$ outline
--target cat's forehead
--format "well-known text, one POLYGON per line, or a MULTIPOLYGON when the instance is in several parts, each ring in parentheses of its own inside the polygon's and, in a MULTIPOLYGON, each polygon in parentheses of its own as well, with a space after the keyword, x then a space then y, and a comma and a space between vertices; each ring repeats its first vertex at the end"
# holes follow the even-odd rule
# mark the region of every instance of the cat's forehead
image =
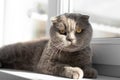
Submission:
POLYGON ((76 21, 80 20, 80 19, 82 15, 77 13, 66 13, 60 16, 63 17, 76 21))
POLYGON ((70 31, 75 29, 76 25, 76 21, 74 19, 68 18, 64 16, 62 16, 62 21, 65 26, 64 27, 66 26, 66 30, 67 29, 70 31))
POLYGON ((77 13, 66 13, 62 15, 61 14, 60 18, 64 24, 65 23, 67 25, 69 26, 67 27, 73 27, 78 26, 82 28, 87 28, 84 26, 90 22, 88 21, 89 17, 88 15, 84 15, 77 13))
POLYGON ((53 25, 57 25, 56 24, 60 26, 58 26, 59 28, 62 27, 68 28, 72 30, 73 29, 75 29, 75 27, 79 27, 83 29, 88 27, 89 23, 88 21, 89 17, 90 16, 80 14, 78 13, 79 14, 75 13, 67 13, 60 15, 53 18, 51 20, 53 24, 53 25))
POLYGON ((61 21, 68 22, 76 23, 76 22, 75 18, 71 18, 64 15, 63 15, 61 16, 60 17, 61 21))
POLYGON ((63 16, 59 16, 61 17, 59 18, 61 22, 72 23, 76 23, 75 19, 73 17, 73 19, 68 17, 64 15, 61 15, 63 16))
MULTIPOLYGON (((61 17, 60 15, 61 22, 65 25, 62 27, 67 27, 65 28, 69 30, 68 31, 74 30, 77 26, 76 24, 80 23, 80 20, 75 18, 78 18, 75 16, 70 16, 62 15, 61 17)), ((79 25, 79 27, 80 27, 80 26, 79 25)))

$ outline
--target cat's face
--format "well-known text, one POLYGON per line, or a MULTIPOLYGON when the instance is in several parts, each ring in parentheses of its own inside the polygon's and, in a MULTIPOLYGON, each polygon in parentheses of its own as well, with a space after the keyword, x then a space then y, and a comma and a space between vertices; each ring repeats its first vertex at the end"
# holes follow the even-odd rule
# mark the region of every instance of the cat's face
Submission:
POLYGON ((65 14, 58 16, 55 17, 51 19, 52 23, 53 23, 50 30, 50 35, 52 43, 57 47, 63 49, 63 51, 67 51, 71 52, 83 49, 84 48, 89 45, 92 35, 92 30, 91 26, 88 21, 88 18, 90 18, 86 15, 79 14, 75 13, 65 13, 65 14))

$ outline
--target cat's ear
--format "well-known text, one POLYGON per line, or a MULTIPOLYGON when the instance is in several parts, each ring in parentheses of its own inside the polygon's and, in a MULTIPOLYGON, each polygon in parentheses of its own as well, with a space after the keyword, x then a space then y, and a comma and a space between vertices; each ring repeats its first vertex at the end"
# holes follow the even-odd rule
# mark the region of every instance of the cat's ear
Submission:
POLYGON ((89 17, 88 15, 82 15, 81 18, 82 20, 87 21, 88 21, 89 17))
POLYGON ((50 19, 52 23, 57 23, 57 17, 51 17, 50 19))

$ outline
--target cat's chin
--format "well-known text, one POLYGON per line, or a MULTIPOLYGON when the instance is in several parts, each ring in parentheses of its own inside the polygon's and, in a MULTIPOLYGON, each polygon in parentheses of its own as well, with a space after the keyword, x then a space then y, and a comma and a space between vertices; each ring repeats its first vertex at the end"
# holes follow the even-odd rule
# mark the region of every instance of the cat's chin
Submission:
POLYGON ((74 52, 80 50, 80 48, 76 47, 67 47, 63 49, 63 51, 72 52, 74 52))
POLYGON ((62 50, 68 52, 73 52, 78 51, 78 49, 74 49, 66 48, 62 50))

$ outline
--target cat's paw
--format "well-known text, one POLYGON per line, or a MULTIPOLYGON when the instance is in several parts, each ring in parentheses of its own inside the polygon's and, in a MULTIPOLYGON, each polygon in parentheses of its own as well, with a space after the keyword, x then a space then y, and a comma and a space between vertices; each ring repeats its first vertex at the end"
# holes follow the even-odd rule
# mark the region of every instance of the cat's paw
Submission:
POLYGON ((79 79, 83 78, 83 73, 82 69, 81 69, 78 67, 63 67, 65 68, 64 75, 66 77, 75 79, 79 79))
POLYGON ((97 72, 94 68, 89 67, 85 69, 84 70, 84 77, 87 78, 97 78, 98 73, 97 72))

